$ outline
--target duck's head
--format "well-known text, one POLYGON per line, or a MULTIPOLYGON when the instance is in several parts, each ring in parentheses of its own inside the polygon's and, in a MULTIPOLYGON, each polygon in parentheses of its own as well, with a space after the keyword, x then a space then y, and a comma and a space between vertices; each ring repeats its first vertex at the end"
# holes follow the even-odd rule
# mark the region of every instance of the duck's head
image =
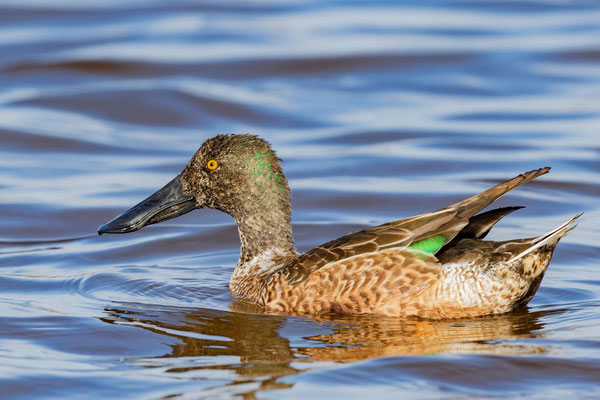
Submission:
POLYGON ((287 182, 282 172, 278 158, 267 142, 255 136, 249 135, 219 135, 205 141, 181 173, 154 194, 107 223, 99 227, 98 233, 125 233, 135 231, 145 226, 167 220, 184 214, 196 208, 211 208, 223 211, 234 217, 238 223, 243 222, 260 224, 264 216, 275 216, 289 221, 290 210, 289 189, 287 182))

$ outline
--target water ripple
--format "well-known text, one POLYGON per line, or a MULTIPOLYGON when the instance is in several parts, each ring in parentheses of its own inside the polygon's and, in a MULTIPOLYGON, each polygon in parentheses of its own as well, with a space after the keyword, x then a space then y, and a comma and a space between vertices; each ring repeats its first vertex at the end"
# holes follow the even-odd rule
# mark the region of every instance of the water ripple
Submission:
POLYGON ((152 0, 88 2, 12 0, 0 4, 0 324, 0 379, 5 397, 110 397, 305 398, 332 391, 335 397, 499 397, 592 397, 598 394, 600 306, 599 256, 600 128, 599 8, 596 1, 411 1, 399 4, 385 0, 371 2, 263 1, 160 2, 152 0), (97 227, 158 189, 181 171, 204 138, 227 132, 250 132, 267 138, 277 150, 292 188, 294 234, 302 251, 354 230, 444 207, 521 172, 549 164, 551 173, 498 200, 498 206, 527 206, 499 223, 489 237, 497 240, 537 235, 583 210, 577 229, 560 242, 540 289, 528 306, 505 315, 456 321, 413 321, 368 317, 265 315, 259 308, 231 298, 227 284, 239 254, 239 238, 232 218, 216 211, 203 210, 123 236, 96 235, 97 227))

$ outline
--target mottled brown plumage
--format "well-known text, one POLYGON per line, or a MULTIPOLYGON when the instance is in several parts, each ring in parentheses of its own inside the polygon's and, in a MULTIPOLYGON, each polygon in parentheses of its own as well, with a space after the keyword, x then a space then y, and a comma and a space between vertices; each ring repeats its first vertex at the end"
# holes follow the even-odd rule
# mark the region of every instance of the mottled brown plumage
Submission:
POLYGON ((314 314, 330 313, 373 314, 437 319, 467 317, 507 312, 529 301, 539 286, 558 240, 572 229, 577 216, 550 232, 536 238, 496 242, 482 240, 496 222, 519 207, 509 207, 476 214, 506 192, 550 171, 548 167, 527 172, 460 202, 433 212, 384 224, 346 235, 301 254, 296 253, 291 231, 289 189, 277 157, 267 142, 252 135, 220 135, 206 141, 180 175, 158 192, 99 229, 100 233, 120 233, 138 229, 145 225, 174 217, 195 208, 213 208, 229 213, 236 221, 241 239, 241 256, 229 283, 234 295, 275 312, 314 314))

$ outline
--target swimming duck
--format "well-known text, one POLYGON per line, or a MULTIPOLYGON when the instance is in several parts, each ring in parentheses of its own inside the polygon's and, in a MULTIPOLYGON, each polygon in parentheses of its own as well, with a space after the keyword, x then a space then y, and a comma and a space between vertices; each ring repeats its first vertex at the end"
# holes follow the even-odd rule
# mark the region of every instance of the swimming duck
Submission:
POLYGON ((265 140, 253 135, 219 135, 205 141, 181 173, 154 194, 99 228, 98 233, 124 233, 179 216, 197 208, 212 208, 228 213, 236 220, 241 243, 240 258, 228 285, 233 295, 263 307, 267 311, 304 314, 341 313, 352 314, 379 314, 392 316, 437 319, 469 317, 507 312, 528 302, 538 289, 558 241, 573 229, 578 215, 551 231, 534 238, 520 239, 499 242, 482 240, 497 221, 520 207, 506 207, 476 214, 502 195, 549 171, 549 167, 532 170, 457 203, 435 211, 369 228, 340 237, 301 254, 295 250, 291 226, 290 190, 276 154, 265 140))

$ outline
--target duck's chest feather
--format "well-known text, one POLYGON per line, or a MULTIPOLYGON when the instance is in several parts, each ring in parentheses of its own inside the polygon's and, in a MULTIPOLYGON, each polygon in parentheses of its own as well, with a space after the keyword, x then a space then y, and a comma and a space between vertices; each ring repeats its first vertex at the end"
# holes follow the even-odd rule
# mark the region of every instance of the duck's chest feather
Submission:
POLYGON ((272 249, 262 253, 245 262, 241 258, 230 279, 229 286, 230 290, 234 296, 240 297, 252 302, 264 305, 261 299, 266 287, 270 280, 274 278, 277 272, 285 265, 288 260, 296 257, 298 253, 277 249, 272 249))

